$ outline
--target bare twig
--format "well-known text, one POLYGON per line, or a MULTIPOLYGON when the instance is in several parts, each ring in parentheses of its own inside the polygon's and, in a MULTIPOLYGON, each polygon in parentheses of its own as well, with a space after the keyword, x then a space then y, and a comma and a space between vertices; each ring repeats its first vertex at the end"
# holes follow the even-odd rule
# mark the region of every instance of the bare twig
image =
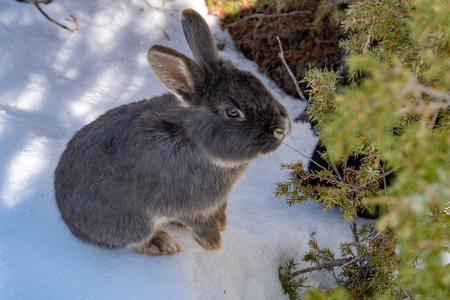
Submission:
POLYGON ((449 93, 445 93, 434 90, 422 85, 414 77, 415 83, 414 81, 415 87, 416 89, 425 94, 433 98, 439 99, 448 104, 447 105, 447 106, 450 105, 450 95, 449 93))
POLYGON ((291 16, 296 15, 303 15, 305 14, 312 15, 314 14, 310 11, 295 11, 293 12, 276 14, 272 14, 268 15, 264 14, 254 14, 243 18, 235 22, 228 24, 225 25, 225 27, 232 27, 236 26, 241 23, 251 19, 260 18, 258 19, 265 18, 274 18, 291 16))
MULTIPOLYGON (((354 234, 355 243, 358 243, 359 241, 358 231, 356 217, 353 217, 353 219, 351 225, 350 225, 352 230, 353 236, 354 234)), ((351 194, 351 197, 353 201, 353 194, 351 194)))
POLYGON ((415 95, 417 103, 416 105, 410 104, 403 108, 397 113, 402 114, 427 114, 432 117, 437 116, 437 111, 450 107, 450 93, 437 91, 433 89, 427 87, 421 84, 415 76, 411 74, 407 74, 406 76, 409 80, 408 82, 402 90, 400 94, 400 98, 404 97, 408 93, 412 93, 415 95), (424 102, 421 98, 421 93, 430 96, 434 101, 428 104, 424 102))
POLYGON ((427 104, 421 104, 416 106, 410 105, 407 106, 401 109, 398 113, 402 115, 405 114, 421 114, 428 113, 431 115, 436 111, 450 107, 450 102, 440 101, 436 102, 434 102, 427 104))
MULTIPOLYGON (((383 181, 383 186, 384 194, 387 195, 387 187, 386 176, 388 175, 384 176, 381 177, 383 181)), ((383 162, 381 167, 384 175, 385 172, 385 162, 383 162)))
POLYGON ((39 0, 17 0, 15 1, 24 3, 33 4, 48 4, 52 2, 54 0, 43 0, 45 1, 39 0))
MULTIPOLYGON (((299 154, 313 163, 320 168, 324 170, 329 170, 311 158, 307 156, 301 152, 289 145, 285 143, 282 143, 286 146, 299 154)), ((311 174, 316 178, 329 182, 332 182, 336 184, 343 183, 343 182, 338 179, 340 178, 338 178, 332 174, 330 178, 327 178, 319 176, 316 174, 311 174)), ((355 186, 351 186, 349 187, 353 187, 355 186)))
POLYGON ((69 22, 74 23, 75 27, 74 29, 70 29, 70 28, 54 20, 50 17, 40 8, 39 4, 35 3, 37 4, 35 4, 38 9, 48 20, 61 27, 73 33, 77 31, 79 28, 79 26, 77 22, 75 17, 73 15, 69 15, 71 19, 67 18, 64 19, 68 21, 69 22))
POLYGON ((431 129, 433 129, 436 124, 437 119, 438 119, 439 114, 439 110, 436 110, 432 115, 431 117, 431 121, 429 127, 431 129))
POLYGON ((46 5, 52 3, 53 0, 15 0, 18 2, 24 3, 31 4, 35 5, 40 12, 50 21, 59 26, 73 33, 77 31, 79 28, 79 26, 76 19, 73 15, 69 15, 70 19, 69 18, 65 18, 65 20, 74 24, 76 28, 72 29, 54 20, 43 11, 39 4, 44 4, 46 5))
POLYGON ((287 70, 293 82, 294 83, 298 94, 303 101, 307 103, 307 101, 305 97, 301 91, 299 87, 298 83, 294 75, 293 74, 284 58, 284 53, 282 47, 281 42, 278 36, 276 37, 277 39, 279 44, 280 50, 279 56, 282 61, 283 64, 287 70))
POLYGON ((331 166, 338 177, 341 181, 342 182, 344 182, 344 180, 337 168, 335 164, 332 161, 331 163, 324 157, 323 156, 324 160, 328 163, 327 164, 331 166))
MULTIPOLYGON (((385 178, 387 176, 391 174, 398 169, 397 167, 395 168, 393 168, 385 172, 380 175, 381 178, 385 178)), ((383 165, 383 169, 384 171, 384 167, 383 165)))
POLYGON ((253 49, 253 53, 256 54, 256 36, 257 30, 259 27, 263 19, 261 18, 260 18, 257 23, 253 31, 253 45, 254 45, 253 49))
POLYGON ((324 167, 318 163, 301 152, 296 149, 285 143, 283 143, 284 145, 301 155, 305 158, 307 159, 316 165, 324 170, 326 170, 328 169, 324 167))

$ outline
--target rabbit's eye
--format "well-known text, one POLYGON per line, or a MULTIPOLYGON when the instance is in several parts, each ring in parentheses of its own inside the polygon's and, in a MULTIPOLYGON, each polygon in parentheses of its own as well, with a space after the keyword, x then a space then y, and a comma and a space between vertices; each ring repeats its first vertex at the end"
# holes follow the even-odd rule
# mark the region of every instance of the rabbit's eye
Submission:
POLYGON ((234 108, 227 108, 225 112, 227 117, 232 118, 240 118, 241 116, 238 110, 234 108))

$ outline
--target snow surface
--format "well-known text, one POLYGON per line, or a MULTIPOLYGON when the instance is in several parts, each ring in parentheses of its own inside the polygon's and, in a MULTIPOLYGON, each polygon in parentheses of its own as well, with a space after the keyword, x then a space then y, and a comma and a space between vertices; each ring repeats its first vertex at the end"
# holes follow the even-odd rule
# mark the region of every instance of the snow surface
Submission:
MULTIPOLYGON (((288 207, 283 199, 276 199, 273 195, 277 183, 287 179, 290 173, 279 170, 279 163, 306 159, 284 144, 273 154, 254 161, 246 175, 230 197, 227 211, 228 228, 222 235, 223 247, 215 251, 206 251, 193 240, 189 229, 172 226, 165 228, 184 250, 174 256, 154 257, 139 255, 130 250, 106 250, 85 244, 74 237, 61 219, 55 202, 52 183, 54 170, 65 145, 78 129, 113 107, 164 93, 164 89, 154 76, 146 60, 147 50, 154 44, 163 44, 191 56, 178 21, 178 15, 182 8, 190 7, 200 12, 208 21, 218 42, 227 43, 222 56, 233 60, 236 64, 257 74, 286 107, 294 118, 303 110, 304 104, 285 95, 268 77, 258 73, 258 67, 237 51, 229 35, 221 30, 216 17, 208 16, 204 1, 184 0, 124 0, 120 1, 98 0, 60 0, 43 7, 50 16, 61 21, 71 13, 77 18, 80 28, 75 34, 65 31, 46 20, 34 6, 13 1, 1 1, 0 9, 0 299, 285 299, 277 275, 278 267, 291 257, 301 258, 308 249, 307 244, 311 232, 315 232, 322 245, 337 250, 341 240, 351 240, 349 225, 343 221, 339 212, 330 212, 323 215, 314 204, 288 207)), ((309 125, 296 123, 286 144, 307 155, 311 154, 316 142, 309 125)), ((304 262, 298 267, 308 267, 304 262)))

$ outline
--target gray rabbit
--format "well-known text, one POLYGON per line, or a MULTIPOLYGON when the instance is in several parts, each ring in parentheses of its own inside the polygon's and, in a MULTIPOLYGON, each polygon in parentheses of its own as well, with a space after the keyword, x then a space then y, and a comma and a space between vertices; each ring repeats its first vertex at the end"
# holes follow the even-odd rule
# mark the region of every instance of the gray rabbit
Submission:
POLYGON ((158 229, 166 222, 179 222, 192 228, 194 238, 204 249, 213 250, 221 247, 220 231, 226 230, 226 214, 227 198, 234 186, 243 175, 251 160, 276 150, 291 131, 291 122, 285 109, 252 73, 240 70, 227 61, 220 58, 212 35, 204 19, 192 9, 185 9, 179 14, 182 27, 195 61, 172 49, 157 44, 148 51, 148 60, 156 76, 170 93, 145 100, 125 105, 112 109, 77 132, 68 144, 55 171, 55 197, 63 219, 76 237, 86 242, 107 248, 131 248, 139 253, 151 255, 172 254, 181 250, 170 235, 158 229))

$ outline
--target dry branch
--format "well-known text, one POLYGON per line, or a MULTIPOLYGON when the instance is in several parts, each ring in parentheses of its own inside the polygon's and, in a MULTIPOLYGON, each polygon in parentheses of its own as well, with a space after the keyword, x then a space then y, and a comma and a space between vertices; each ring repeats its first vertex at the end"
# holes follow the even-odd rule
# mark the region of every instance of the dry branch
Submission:
POLYGON ((312 15, 314 14, 310 11, 292 11, 294 12, 276 14, 272 14, 268 15, 264 14, 254 14, 243 18, 238 21, 228 24, 225 25, 225 27, 231 27, 239 25, 239 24, 248 20, 257 18, 261 19, 266 18, 274 18, 291 16, 296 15, 302 15, 306 14, 308 15, 312 15))
POLYGON ((285 143, 282 143, 286 146, 292 150, 303 156, 305 158, 309 160, 316 165, 324 170, 328 170, 323 166, 319 164, 319 163, 315 161, 311 158, 307 156, 293 147, 285 143))
POLYGON ((284 55, 282 47, 281 42, 278 36, 276 37, 277 39, 279 44, 280 50, 279 56, 282 61, 283 64, 287 70, 291 78, 294 83, 298 94, 303 101, 307 103, 307 100, 303 94, 300 89, 297 81, 295 77, 289 67, 285 59, 284 60, 284 55))
POLYGON ((43 1, 39 0, 17 0, 15 1, 24 3, 33 4, 48 4, 52 2, 54 0, 47 0, 43 1))
POLYGON ((72 29, 58 22, 53 19, 43 11, 39 4, 44 4, 46 5, 52 3, 53 0, 15 0, 18 2, 26 3, 35 5, 37 8, 48 20, 64 29, 69 31, 73 33, 77 31, 79 28, 79 26, 76 19, 73 15, 69 15, 70 19, 69 18, 65 18, 65 20, 74 24, 76 28, 72 29))

